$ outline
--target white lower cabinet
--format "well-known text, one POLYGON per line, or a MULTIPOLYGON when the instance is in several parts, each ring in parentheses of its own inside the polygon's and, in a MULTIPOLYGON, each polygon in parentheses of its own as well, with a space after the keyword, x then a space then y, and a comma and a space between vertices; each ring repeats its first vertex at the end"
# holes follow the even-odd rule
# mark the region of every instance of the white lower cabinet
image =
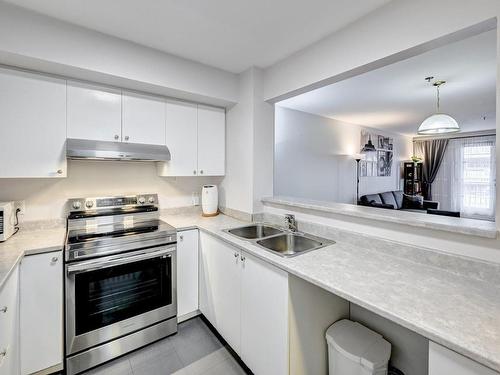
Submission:
POLYGON ((288 340, 288 274, 282 270, 276 268, 263 261, 242 252, 241 277, 241 351, 240 356, 247 366, 256 374, 288 374, 288 355, 289 351, 288 340))
POLYGON ((281 375, 288 374, 288 274, 208 234, 200 232, 200 310, 255 374, 264 375, 281 375))
POLYGON ((445 375, 449 374, 458 375, 499 375, 499 373, 480 364, 453 351, 433 342, 429 342, 429 375, 445 375))
POLYGON ((18 347, 19 343, 18 338, 19 326, 18 322, 19 304, 18 282, 19 278, 19 268, 16 266, 7 279, 0 290, 0 375, 11 375, 19 373, 19 352, 18 347))
POLYGON ((63 266, 62 251, 52 252, 27 256, 22 260, 20 268, 20 350, 21 375, 29 374, 62 365, 63 359, 63 266))
POLYGON ((200 310, 210 322, 238 354, 240 352, 240 295, 241 291, 240 286, 240 268, 239 251, 227 244, 203 232, 200 232, 200 282, 199 284, 200 310))
POLYGON ((178 232, 177 243, 177 309, 178 321, 182 321, 196 314, 198 310, 198 261, 199 257, 198 250, 198 244, 199 238, 197 229, 178 232))

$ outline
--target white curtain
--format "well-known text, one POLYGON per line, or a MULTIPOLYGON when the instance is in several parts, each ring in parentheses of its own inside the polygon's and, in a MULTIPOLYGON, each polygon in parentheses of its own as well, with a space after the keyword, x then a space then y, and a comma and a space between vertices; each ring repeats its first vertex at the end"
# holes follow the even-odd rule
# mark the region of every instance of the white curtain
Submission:
POLYGON ((433 200, 438 201, 442 210, 460 211, 462 217, 495 221, 496 167, 495 148, 495 136, 487 136, 451 139, 446 150, 444 158, 437 175, 432 185, 433 200))

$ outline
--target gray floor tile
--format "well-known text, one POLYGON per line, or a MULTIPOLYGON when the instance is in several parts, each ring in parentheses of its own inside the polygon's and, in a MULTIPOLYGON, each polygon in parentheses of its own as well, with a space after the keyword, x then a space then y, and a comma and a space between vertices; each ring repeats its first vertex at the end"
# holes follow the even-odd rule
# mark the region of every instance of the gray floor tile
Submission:
POLYGON ((245 375, 245 372, 238 364, 233 358, 229 358, 211 368, 202 374, 204 375, 245 375))
POLYGON ((175 350, 168 352, 161 355, 158 355, 145 361, 140 362, 132 366, 132 370, 134 375, 167 375, 172 374, 184 367, 175 350))
POLYGON ((184 322, 179 325, 177 334, 159 341, 102 366, 85 373, 85 375, 164 375, 168 374, 183 375, 237 375, 245 373, 222 345, 217 338, 200 318, 196 318, 184 322))

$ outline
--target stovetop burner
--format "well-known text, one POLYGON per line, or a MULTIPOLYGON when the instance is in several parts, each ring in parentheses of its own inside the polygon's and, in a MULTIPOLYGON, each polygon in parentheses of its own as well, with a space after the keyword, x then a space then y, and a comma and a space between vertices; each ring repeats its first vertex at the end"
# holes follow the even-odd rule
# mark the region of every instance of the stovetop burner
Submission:
POLYGON ((67 262, 119 253, 152 246, 157 246, 176 243, 176 229, 159 219, 158 199, 156 193, 143 195, 120 197, 88 198, 71 199, 68 203, 70 207, 67 220, 66 254, 65 258, 67 262))

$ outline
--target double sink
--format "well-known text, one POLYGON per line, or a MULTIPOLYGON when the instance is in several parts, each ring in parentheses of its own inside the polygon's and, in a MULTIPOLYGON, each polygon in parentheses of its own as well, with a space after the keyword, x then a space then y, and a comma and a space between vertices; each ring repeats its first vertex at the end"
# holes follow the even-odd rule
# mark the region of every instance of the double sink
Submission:
POLYGON ((314 250, 336 243, 333 241, 303 233, 284 230, 270 225, 258 223, 242 227, 227 229, 224 231, 239 238, 252 241, 260 247, 267 250, 284 257, 291 257, 314 250))

